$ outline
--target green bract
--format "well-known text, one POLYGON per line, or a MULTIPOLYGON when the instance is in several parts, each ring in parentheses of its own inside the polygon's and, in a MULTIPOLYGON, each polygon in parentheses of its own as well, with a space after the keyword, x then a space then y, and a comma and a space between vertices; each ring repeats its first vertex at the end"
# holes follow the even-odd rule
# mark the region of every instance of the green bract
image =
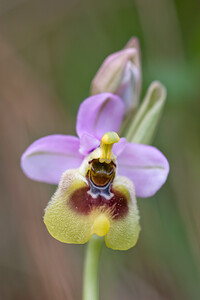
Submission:
POLYGON ((166 98, 166 90, 164 86, 158 81, 154 81, 150 86, 145 97, 145 98, 137 112, 130 126, 126 137, 128 141, 136 143, 150 144, 151 143, 158 125, 162 113, 166 98))

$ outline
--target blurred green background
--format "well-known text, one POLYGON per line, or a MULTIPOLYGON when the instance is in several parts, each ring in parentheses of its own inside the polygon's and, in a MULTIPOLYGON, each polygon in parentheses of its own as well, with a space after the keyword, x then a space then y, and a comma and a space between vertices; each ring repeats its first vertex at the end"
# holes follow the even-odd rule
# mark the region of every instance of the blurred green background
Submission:
POLYGON ((81 300, 83 261, 85 246, 65 245, 53 239, 48 233, 43 223, 43 211, 56 187, 30 181, 20 170, 20 156, 29 144, 39 137, 55 133, 74 134, 76 113, 80 103, 88 96, 91 81, 106 56, 122 48, 131 36, 138 36, 141 45, 143 80, 142 97, 151 81, 159 79, 167 87, 168 97, 164 113, 154 144, 168 157, 171 168, 168 180, 164 187, 152 199, 137 199, 140 210, 142 231, 136 247, 126 252, 113 251, 104 247, 101 260, 101 276, 100 284, 102 300, 120 299, 155 300, 196 300, 200 298, 200 109, 200 2, 183 0, 104 0, 100 1, 90 0, 48 0, 0 0, 0 154, 1 163, 0 174, 0 299, 9 300, 37 299, 50 300, 81 300))

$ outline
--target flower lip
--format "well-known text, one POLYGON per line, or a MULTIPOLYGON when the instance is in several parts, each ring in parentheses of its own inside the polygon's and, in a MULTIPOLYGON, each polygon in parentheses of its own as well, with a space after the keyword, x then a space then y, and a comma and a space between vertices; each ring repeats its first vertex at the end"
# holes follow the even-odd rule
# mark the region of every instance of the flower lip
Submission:
POLYGON ((57 190, 45 210, 44 221, 50 234, 59 241, 66 243, 84 244, 90 239, 92 234, 97 234, 101 236, 105 235, 105 242, 108 247, 117 250, 126 250, 134 246, 138 238, 140 229, 139 222, 139 217, 133 183, 126 177, 116 176, 111 186, 112 197, 108 198, 101 194, 93 196, 90 192, 90 188, 84 175, 82 174, 81 169, 72 169, 67 171, 63 174, 57 190))

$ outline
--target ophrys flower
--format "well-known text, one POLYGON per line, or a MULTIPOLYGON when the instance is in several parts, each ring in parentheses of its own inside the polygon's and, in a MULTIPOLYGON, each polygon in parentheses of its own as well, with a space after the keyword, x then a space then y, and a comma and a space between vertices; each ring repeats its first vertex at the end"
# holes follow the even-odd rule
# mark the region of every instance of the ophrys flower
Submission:
POLYGON ((128 143, 124 138, 119 139, 117 134, 125 112, 124 102, 117 96, 109 93, 104 93, 87 98, 81 105, 78 112, 76 129, 79 138, 71 136, 55 135, 44 137, 33 143, 25 152, 22 157, 22 167, 27 176, 33 179, 56 184, 59 183, 58 189, 48 205, 45 212, 44 221, 50 233, 58 240, 68 243, 86 243, 94 232, 102 237, 104 234, 107 246, 116 249, 125 250, 131 248, 136 243, 140 229, 139 224, 139 217, 135 195, 141 197, 149 197, 156 193, 166 180, 169 169, 168 162, 162 153, 154 147, 145 145, 128 143))

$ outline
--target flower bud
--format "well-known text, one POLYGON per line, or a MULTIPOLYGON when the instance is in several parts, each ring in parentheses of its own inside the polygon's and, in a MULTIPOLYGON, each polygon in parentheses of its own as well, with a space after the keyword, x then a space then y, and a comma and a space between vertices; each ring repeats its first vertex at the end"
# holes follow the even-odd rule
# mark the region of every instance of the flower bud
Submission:
POLYGON ((92 82, 91 87, 91 95, 107 92, 111 93, 116 94, 122 98, 126 105, 126 114, 132 110, 135 110, 138 104, 140 94, 141 86, 141 75, 140 56, 139 43, 137 39, 133 36, 123 50, 112 54, 107 57, 98 71, 92 82))

